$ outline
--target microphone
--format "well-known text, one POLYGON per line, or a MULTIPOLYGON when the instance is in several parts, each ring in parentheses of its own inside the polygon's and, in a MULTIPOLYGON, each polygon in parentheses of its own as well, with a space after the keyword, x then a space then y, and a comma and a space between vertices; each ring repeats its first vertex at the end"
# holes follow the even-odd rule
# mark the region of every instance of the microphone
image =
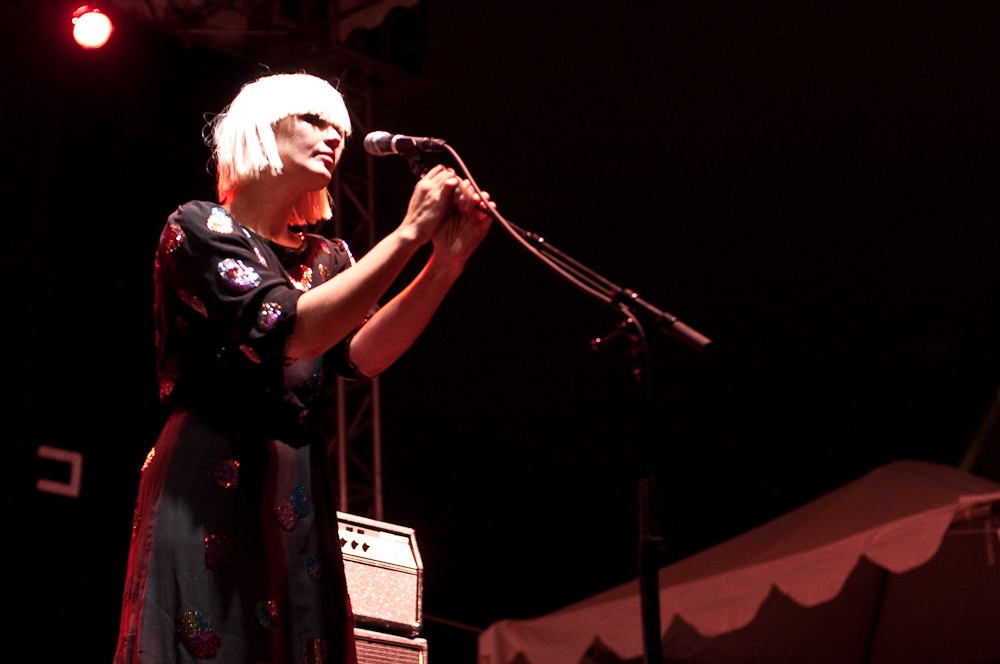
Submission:
POLYGON ((445 151, 446 142, 442 139, 426 137, 415 137, 390 133, 383 131, 376 131, 368 134, 363 141, 365 151, 374 156, 384 156, 398 153, 403 155, 428 152, 441 152, 445 151))

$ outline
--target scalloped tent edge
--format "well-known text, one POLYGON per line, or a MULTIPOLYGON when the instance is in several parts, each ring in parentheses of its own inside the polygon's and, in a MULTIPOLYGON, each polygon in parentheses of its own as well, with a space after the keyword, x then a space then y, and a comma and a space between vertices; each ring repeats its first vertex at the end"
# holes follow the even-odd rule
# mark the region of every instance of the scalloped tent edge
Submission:
MULTIPOLYGON (((704 638, 718 637, 748 626, 774 588, 802 607, 814 607, 836 598, 863 557, 888 572, 900 574, 922 566, 935 556, 951 524, 981 515, 982 507, 1000 500, 1000 485, 948 466, 905 459, 878 468, 863 477, 762 526, 660 570, 661 634, 678 618, 704 638)), ((637 581, 631 581, 542 617, 525 620, 502 620, 491 625, 479 638, 479 664, 509 664, 520 655, 532 664, 579 664, 596 639, 625 661, 642 655, 637 581)))

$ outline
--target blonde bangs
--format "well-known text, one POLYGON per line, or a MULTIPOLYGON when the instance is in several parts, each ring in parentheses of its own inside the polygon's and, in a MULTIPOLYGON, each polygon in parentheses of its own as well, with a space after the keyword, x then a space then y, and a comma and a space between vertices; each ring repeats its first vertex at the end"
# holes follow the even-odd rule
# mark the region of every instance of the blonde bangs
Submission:
MULTIPOLYGON (((275 176, 281 172, 282 166, 274 133, 274 125, 286 117, 298 115, 315 115, 334 126, 345 139, 351 134, 350 118, 341 94, 324 79, 305 74, 279 74, 261 78, 245 85, 227 109, 213 120, 213 144, 217 167, 217 185, 219 198, 222 203, 230 202, 236 188, 241 184, 256 179, 267 169, 275 176)), ((313 197, 311 203, 303 206, 309 209, 310 217, 321 210, 330 216, 329 195, 324 191, 313 197)), ((306 219, 312 223, 323 216, 306 219)))

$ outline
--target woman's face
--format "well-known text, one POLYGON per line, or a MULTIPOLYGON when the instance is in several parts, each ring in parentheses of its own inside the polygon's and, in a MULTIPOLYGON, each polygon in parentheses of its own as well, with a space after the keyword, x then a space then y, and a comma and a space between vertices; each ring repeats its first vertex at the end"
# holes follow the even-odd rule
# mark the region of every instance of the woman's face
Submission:
POLYGON ((302 178, 304 190, 317 191, 328 186, 342 151, 342 138, 338 130, 331 124, 314 115, 294 115, 281 120, 276 127, 275 136, 279 154, 283 165, 282 176, 302 178))

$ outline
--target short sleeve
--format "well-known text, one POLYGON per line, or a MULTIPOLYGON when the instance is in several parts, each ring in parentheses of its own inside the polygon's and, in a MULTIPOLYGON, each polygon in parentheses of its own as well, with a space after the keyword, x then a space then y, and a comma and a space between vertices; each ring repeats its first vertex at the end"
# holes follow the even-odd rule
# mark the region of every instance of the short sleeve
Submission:
POLYGON ((264 361, 281 361, 294 324, 298 297, 302 292, 293 286, 278 260, 268 248, 261 245, 221 207, 205 202, 191 202, 181 207, 169 218, 160 240, 157 254, 158 278, 185 305, 204 317, 241 347, 249 348, 264 361))

